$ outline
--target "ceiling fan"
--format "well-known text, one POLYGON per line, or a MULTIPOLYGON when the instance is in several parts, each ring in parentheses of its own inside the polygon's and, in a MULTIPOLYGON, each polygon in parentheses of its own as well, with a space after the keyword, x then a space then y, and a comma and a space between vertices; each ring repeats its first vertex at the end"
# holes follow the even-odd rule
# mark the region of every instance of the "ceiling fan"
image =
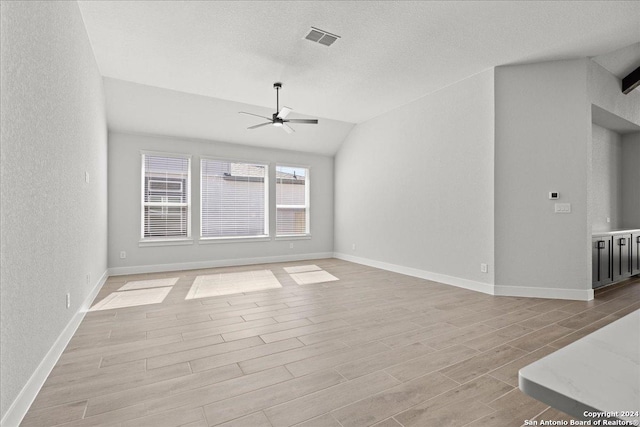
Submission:
POLYGON ((294 129, 287 123, 312 124, 318 124, 318 119, 285 119, 292 110, 291 108, 284 106, 280 110, 279 105, 279 91, 282 87, 282 82, 276 82, 273 86, 276 91, 276 96, 277 100, 276 111, 271 118, 247 112, 238 112, 241 114, 245 114, 263 118, 264 119, 268 120, 268 122, 248 127, 247 129, 253 129, 267 125, 271 125, 282 128, 288 133, 293 133, 294 129))

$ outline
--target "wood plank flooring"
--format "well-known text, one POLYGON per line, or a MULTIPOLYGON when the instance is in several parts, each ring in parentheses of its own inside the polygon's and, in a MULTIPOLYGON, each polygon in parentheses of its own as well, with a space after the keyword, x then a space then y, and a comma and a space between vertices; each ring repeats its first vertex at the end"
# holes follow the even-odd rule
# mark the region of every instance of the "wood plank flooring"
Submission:
POLYGON ((112 277, 106 283, 95 303, 121 288, 126 282, 178 277, 163 303, 88 312, 24 419, 22 426, 137 426, 337 427, 522 426, 525 420, 567 420, 571 418, 523 394, 517 388, 518 369, 640 308, 640 279, 601 293, 591 302, 495 297, 334 259, 312 261, 112 277), (197 275, 262 270, 271 270, 283 288, 245 293, 184 300, 197 275), (299 286, 284 267, 315 264, 340 280, 299 286))

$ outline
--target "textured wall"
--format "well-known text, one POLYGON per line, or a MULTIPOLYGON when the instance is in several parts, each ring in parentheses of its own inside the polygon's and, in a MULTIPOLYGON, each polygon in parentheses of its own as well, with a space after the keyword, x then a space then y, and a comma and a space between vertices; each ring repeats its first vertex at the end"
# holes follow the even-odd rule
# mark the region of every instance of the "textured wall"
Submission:
POLYGON ((106 129, 102 83, 77 4, 73 2, 3 2, 1 6, 1 207, 1 366, 1 412, 3 417, 56 340, 106 269, 107 184, 106 179, 106 129), (65 300, 68 291, 71 295, 71 308, 66 309, 65 300), (89 172, 90 182, 85 183, 85 172, 89 172))
MULTIPOLYGON (((254 147, 210 141, 170 137, 150 136, 109 132, 109 266, 117 274, 143 268, 151 270, 185 268, 195 268, 206 265, 225 265, 255 261, 271 257, 302 257, 315 254, 330 254, 333 250, 333 158, 321 155, 254 147), (279 162, 286 165, 310 167, 311 240, 276 240, 253 242, 232 242, 200 243, 198 239, 200 228, 200 166, 200 155, 223 159, 271 163, 270 177, 275 176, 275 164, 279 162), (192 219, 191 230, 194 243, 190 245, 140 247, 141 211, 141 150, 192 155, 191 169, 192 219), (121 250, 127 253, 126 260, 119 257, 121 250)), ((269 190, 271 202, 269 215, 271 231, 275 232, 275 181, 272 177, 269 190)))
POLYGON ((603 127, 592 124, 592 186, 590 199, 593 231, 608 231, 622 226, 622 192, 623 188, 622 175, 622 139, 619 134, 603 127), (608 217, 611 222, 606 222, 608 217))
POLYGON ((622 179, 623 183, 622 198, 622 222, 621 226, 627 228, 640 228, 640 132, 637 133, 622 135, 622 179))
POLYGON ((588 141, 591 131, 590 109, 586 94, 587 77, 586 60, 570 60, 512 66, 496 67, 496 92, 496 285, 508 287, 589 290, 591 286, 591 264, 589 240, 591 229, 588 219, 587 180, 590 174, 588 141), (572 212, 568 214, 554 214, 554 202, 571 203, 572 212), (548 200, 549 191, 560 192, 560 200, 548 200))
POLYGON ((487 284, 493 284, 493 239, 494 99, 493 70, 489 70, 459 82, 355 127, 336 156, 335 231, 335 252, 487 284), (480 263, 489 263, 489 273, 480 273, 480 263))

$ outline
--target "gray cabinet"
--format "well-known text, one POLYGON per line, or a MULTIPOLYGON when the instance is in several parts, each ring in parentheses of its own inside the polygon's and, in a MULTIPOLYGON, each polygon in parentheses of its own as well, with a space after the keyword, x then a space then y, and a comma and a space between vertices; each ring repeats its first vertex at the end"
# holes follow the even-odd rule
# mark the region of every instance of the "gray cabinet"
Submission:
POLYGON ((633 234, 631 240, 631 245, 630 249, 631 255, 631 269, 632 275, 640 274, 640 234, 633 234))
POLYGON ((622 280, 631 276, 631 234, 619 234, 613 236, 613 280, 616 281, 622 280))
POLYGON ((640 274, 640 230, 636 229, 628 229, 595 234, 592 238, 592 288, 596 288, 624 280, 632 276, 640 274))
POLYGON ((612 244, 613 239, 609 236, 604 237, 597 237, 592 239, 593 258, 592 261, 592 282, 593 288, 600 287, 613 282, 612 259, 613 255, 612 244))

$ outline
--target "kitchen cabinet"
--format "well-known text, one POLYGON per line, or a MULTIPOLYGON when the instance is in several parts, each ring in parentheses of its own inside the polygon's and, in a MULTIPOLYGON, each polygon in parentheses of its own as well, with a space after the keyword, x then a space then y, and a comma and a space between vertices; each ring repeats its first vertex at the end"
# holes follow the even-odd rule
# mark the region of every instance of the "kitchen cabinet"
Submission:
POLYGON ((593 288, 597 288, 613 282, 612 259, 612 237, 608 236, 600 236, 592 239, 593 256, 592 261, 592 282, 593 288))
POLYGON ((640 274, 640 229, 631 229, 598 233, 594 233, 592 237, 592 288, 597 288, 624 280, 632 276, 640 274))

